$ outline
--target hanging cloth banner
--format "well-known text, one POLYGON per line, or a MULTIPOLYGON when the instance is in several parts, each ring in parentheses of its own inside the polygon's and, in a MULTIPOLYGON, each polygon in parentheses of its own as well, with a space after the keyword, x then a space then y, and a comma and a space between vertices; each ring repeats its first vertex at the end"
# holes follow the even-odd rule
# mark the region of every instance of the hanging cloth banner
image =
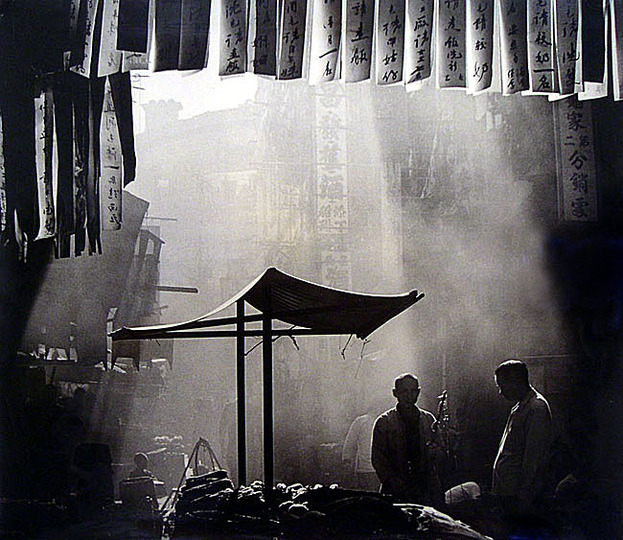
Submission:
POLYGON ((121 150, 123 158, 123 187, 125 187, 136 178, 136 155, 135 150, 133 116, 130 73, 114 73, 108 78, 110 84, 116 117, 117 126, 120 139, 121 150))
POLYGON ((279 0, 279 19, 280 23, 279 42, 277 77, 280 80, 287 80, 302 78, 303 57, 306 28, 307 0, 279 0))
POLYGON ((372 39, 374 19, 374 2, 369 0, 346 0, 345 11, 345 18, 343 42, 344 43, 342 60, 345 82, 356 82, 369 79, 370 75, 372 52, 372 39))
POLYGON ((101 36, 98 63, 98 77, 103 77, 117 72, 121 70, 122 55, 121 51, 117 50, 117 32, 119 20, 119 0, 106 0, 103 7, 101 36))
POLYGON ((331 81, 336 78, 336 73, 340 43, 342 5, 341 0, 315 0, 313 6, 309 83, 314 84, 331 81))
POLYGON ((466 46, 465 38, 466 4, 465 0, 440 0, 438 4, 438 16, 436 50, 437 85, 441 88, 464 88, 466 84, 465 70, 466 66, 465 62, 466 46))
POLYGON ((70 256, 70 237, 74 230, 74 169, 73 134, 73 114, 72 97, 70 85, 70 79, 77 76, 70 73, 65 73, 60 75, 58 83, 54 87, 53 91, 55 119, 55 131, 58 148, 58 186, 56 192, 56 256, 62 258, 70 256))
POLYGON ((509 95, 529 89, 526 34, 527 28, 527 7, 526 0, 497 0, 500 25, 500 52, 502 72, 501 76, 503 95, 509 95))
POLYGON ((6 173, 4 157, 4 144, 3 137, 2 114, 0 109, 0 245, 4 246, 6 243, 8 235, 8 217, 7 219, 8 212, 6 186, 6 173))
POLYGON ((467 90, 472 93, 483 91, 491 86, 493 67, 493 33, 494 11, 494 0, 467 0, 466 46, 467 90))
POLYGON ((119 21, 116 47, 118 50, 142 53, 146 53, 148 44, 148 33, 149 9, 150 0, 119 0, 119 21))
POLYGON ((252 30, 254 34, 251 44, 251 71, 256 74, 273 76, 276 75, 277 63, 277 0, 253 0, 253 21, 252 30))
POLYGON ((105 79, 89 79, 89 104, 88 127, 89 141, 86 192, 87 214, 87 234, 89 242, 89 254, 102 253, 100 229, 101 225, 100 214, 100 188, 101 160, 100 128, 102 119, 105 79))
POLYGON ((72 54, 74 61, 80 54, 80 41, 78 37, 78 23, 80 0, 70 0, 69 9, 69 45, 68 50, 65 51, 64 56, 64 66, 67 71, 72 65, 72 54))
POLYGON ((578 0, 565 0, 564 2, 560 1, 556 3, 555 20, 556 49, 558 68, 558 81, 560 94, 573 94, 575 91, 576 69, 576 63, 578 55, 578 47, 579 9, 578 0))
POLYGON ((87 176, 89 145, 89 80, 75 76, 70 80, 74 114, 73 137, 74 145, 73 149, 74 161, 73 168, 74 180, 73 184, 74 190, 74 253, 77 257, 83 252, 86 246, 87 198, 87 176))
POLYGON ((219 69, 219 75, 224 76, 245 73, 247 62, 247 9, 246 0, 223 0, 221 4, 221 19, 219 69))
POLYGON ((559 198, 559 217, 565 221, 596 221, 598 217, 596 185, 597 186, 595 162, 592 116, 590 103, 578 101, 575 96, 554 103, 555 113, 557 175, 559 198))
POLYGON ((122 157, 120 140, 110 81, 106 81, 102 119, 100 131, 101 151, 101 192, 102 226, 104 230, 117 230, 121 228, 121 207, 122 189, 121 185, 122 157))
POLYGON ((164 1, 157 1, 155 7, 155 28, 154 43, 155 45, 153 71, 177 70, 179 61, 180 43, 181 10, 182 0, 168 0, 164 1))
POLYGON ((580 0, 582 13, 581 33, 582 49, 582 82, 588 82, 603 83, 605 67, 605 17, 603 0, 580 0))
POLYGON ((144 52, 123 51, 122 71, 126 72, 130 70, 149 69, 149 64, 150 54, 152 50, 152 43, 154 38, 155 16, 155 1, 150 1, 148 6, 147 27, 147 38, 146 51, 144 52))
POLYGON ((99 9, 99 4, 100 0, 82 0, 79 4, 79 9, 77 21, 77 37, 78 43, 75 49, 72 49, 71 64, 70 70, 85 77, 91 77, 91 69, 94 62, 93 60, 98 48, 95 47, 96 35, 96 21, 99 9))
POLYGON ((202 69, 206 66, 208 49, 210 18, 211 0, 182 0, 179 59, 178 70, 197 70, 202 69))
POLYGON ((35 112, 35 156, 37 179, 39 218, 39 229, 35 240, 54 237, 55 231, 55 213, 53 193, 53 143, 54 121, 52 96, 51 91, 46 91, 34 100, 35 112))
POLYGON ((613 96, 615 101, 619 101, 623 99, 623 3, 619 1, 611 0, 609 4, 610 8, 611 34, 612 60, 613 64, 612 70, 613 76, 613 96))
POLYGON ((434 0, 407 0, 406 7, 405 50, 404 58, 406 82, 410 83, 425 80, 431 76, 431 50, 434 8, 434 0))
POLYGON ((553 13, 551 0, 528 0, 528 25, 527 34, 529 75, 530 91, 540 93, 550 93, 558 91, 558 79, 555 72, 555 50, 553 28, 553 13))
POLYGON ((376 82, 380 85, 385 85, 403 81, 403 66, 405 31, 405 0, 379 0, 376 33, 376 82))

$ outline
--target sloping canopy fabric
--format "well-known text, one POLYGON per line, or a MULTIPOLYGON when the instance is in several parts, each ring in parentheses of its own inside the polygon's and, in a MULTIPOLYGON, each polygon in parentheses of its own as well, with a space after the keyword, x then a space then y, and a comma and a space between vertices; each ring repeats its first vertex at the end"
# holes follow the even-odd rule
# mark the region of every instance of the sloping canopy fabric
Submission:
MULTIPOLYGON (((266 316, 295 326, 312 330, 320 334, 354 334, 363 340, 386 322, 423 298, 424 294, 414 290, 407 294, 399 295, 370 295, 334 289, 313 283, 287 274, 275 268, 270 267, 235 296, 212 311, 193 320, 181 323, 135 328, 122 328, 112 333, 113 340, 169 337, 173 334, 184 338, 183 330, 188 330, 236 323, 235 318, 211 319, 212 316, 242 299, 266 316)), ((246 321, 259 319, 247 316, 246 321)))

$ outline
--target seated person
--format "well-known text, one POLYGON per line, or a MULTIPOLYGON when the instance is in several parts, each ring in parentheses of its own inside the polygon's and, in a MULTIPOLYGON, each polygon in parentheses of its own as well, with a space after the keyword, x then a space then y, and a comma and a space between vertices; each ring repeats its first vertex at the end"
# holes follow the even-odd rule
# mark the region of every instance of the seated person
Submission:
POLYGON ((149 477, 156 481, 155 475, 147 469, 149 463, 149 459, 147 455, 141 452, 135 453, 134 460, 135 468, 130 472, 129 478, 144 477, 149 477))

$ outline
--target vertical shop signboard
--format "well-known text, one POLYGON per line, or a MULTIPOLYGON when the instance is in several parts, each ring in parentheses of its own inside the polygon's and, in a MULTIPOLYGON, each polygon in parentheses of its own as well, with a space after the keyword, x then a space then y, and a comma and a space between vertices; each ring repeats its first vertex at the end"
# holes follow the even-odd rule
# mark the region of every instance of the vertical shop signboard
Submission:
POLYGON ((110 85, 106 80, 103 112, 100 130, 101 158, 101 190, 102 226, 104 230, 117 230, 121 228, 121 208, 122 188, 121 184, 122 172, 122 158, 120 140, 117 121, 110 85))
POLYGON ((493 44, 494 0, 467 0, 466 11, 467 15, 466 26, 466 63, 467 85, 468 91, 472 93, 483 91, 491 86, 493 67, 493 44))
POLYGON ((578 58, 578 47, 579 9, 578 0, 567 0, 556 3, 555 25, 556 45, 556 49, 558 68, 558 76, 559 92, 562 94, 573 94, 575 90, 576 72, 576 65, 578 58))
POLYGON ((527 21, 528 62, 530 91, 540 93, 552 93, 558 91, 558 81, 555 68, 555 48, 552 17, 552 0, 528 0, 527 21))
POLYGON ((35 112, 35 159, 37 180, 39 227, 38 233, 35 240, 54 237, 55 231, 55 211, 53 193, 53 169, 54 164, 53 151, 54 125, 52 91, 46 91, 34 100, 35 112))
POLYGON ((182 0, 179 56, 178 63, 178 69, 183 70, 198 70, 204 68, 207 60, 210 18, 211 0, 182 0))
POLYGON ((341 31, 342 0, 315 0, 313 6, 309 82, 312 84, 331 81, 335 79, 338 66, 341 31))
POLYGON ((251 69, 254 74, 273 76, 276 75, 277 23, 277 0, 254 0, 254 35, 251 45, 251 69))
POLYGON ((374 16, 374 0, 345 0, 345 17, 343 41, 344 45, 343 49, 344 53, 342 59, 345 82, 358 82, 370 78, 372 50, 372 43, 374 16))
POLYGON ((559 216, 564 221, 579 221, 592 222, 598 219, 596 167, 595 162, 593 127, 590 101, 580 101, 574 96, 555 102, 555 123, 557 138, 557 174, 559 198, 559 216))

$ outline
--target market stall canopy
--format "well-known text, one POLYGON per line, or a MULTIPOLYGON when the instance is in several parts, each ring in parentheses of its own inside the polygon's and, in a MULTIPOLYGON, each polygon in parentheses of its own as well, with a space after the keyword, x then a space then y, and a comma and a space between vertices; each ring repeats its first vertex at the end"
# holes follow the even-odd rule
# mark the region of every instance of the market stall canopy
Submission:
POLYGON ((269 268, 235 296, 214 310, 191 321, 173 324, 134 328, 122 328, 112 333, 113 340, 177 337, 203 337, 190 332, 198 329, 236 324, 236 317, 212 319, 214 315, 241 300, 245 301, 263 315, 245 315, 244 322, 260 321, 266 316, 320 334, 354 334, 362 340, 385 323, 423 298, 424 294, 414 290, 409 293, 400 295, 371 295, 340 290, 316 284, 287 274, 275 268, 269 268))

